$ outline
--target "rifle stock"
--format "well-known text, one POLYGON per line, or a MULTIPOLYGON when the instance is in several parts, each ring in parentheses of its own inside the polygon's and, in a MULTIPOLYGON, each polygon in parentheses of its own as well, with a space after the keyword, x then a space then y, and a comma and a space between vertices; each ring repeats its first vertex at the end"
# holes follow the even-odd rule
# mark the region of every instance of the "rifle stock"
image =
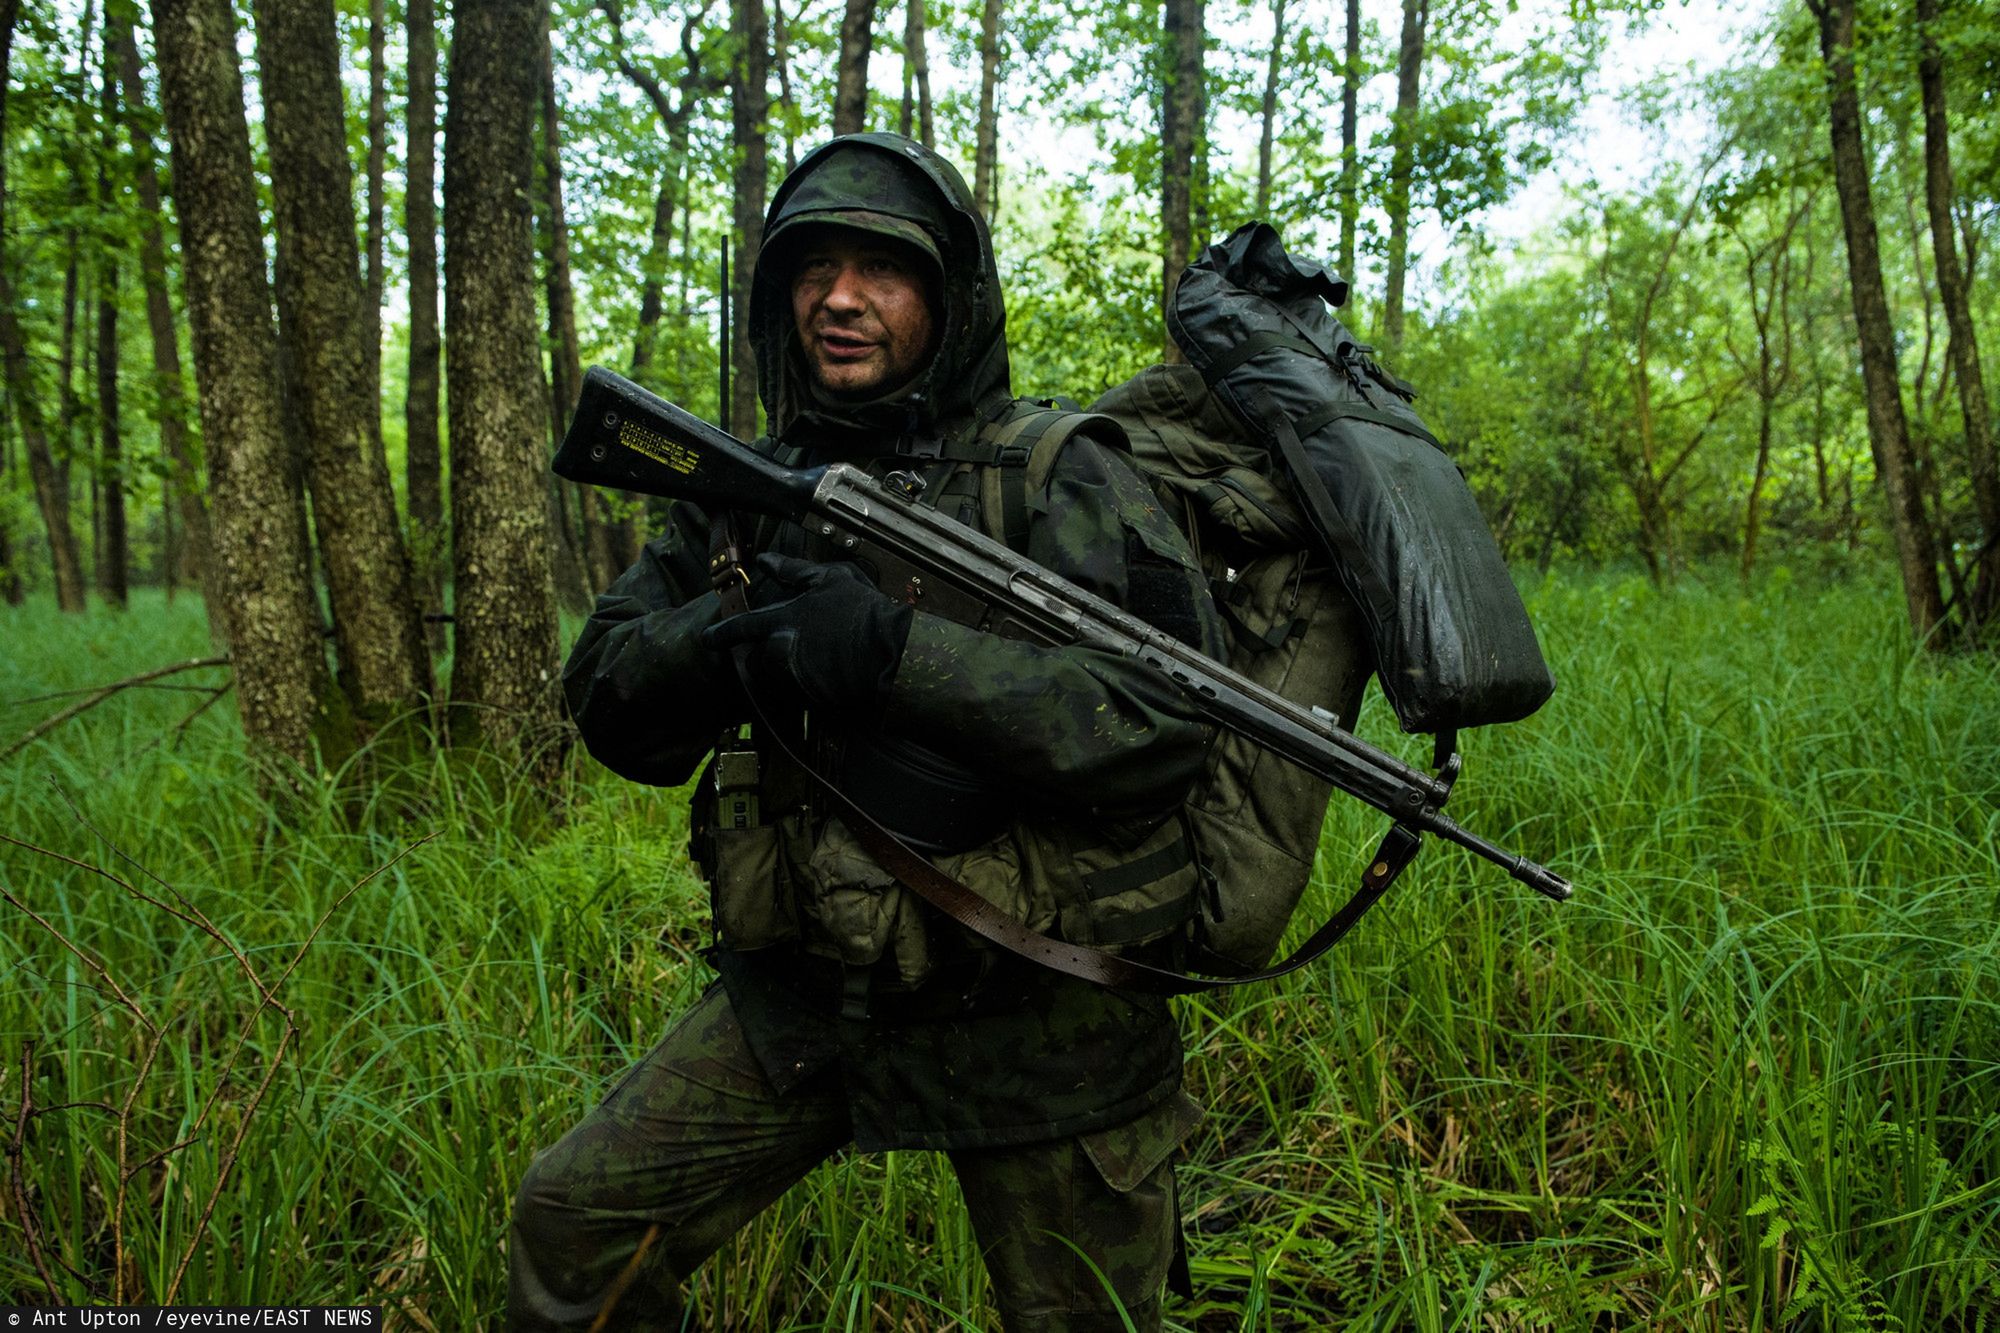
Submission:
POLYGON ((1257 742, 1414 831, 1432 832, 1500 866, 1516 879, 1557 902, 1572 896, 1568 880, 1463 828, 1441 813, 1456 775, 1455 763, 1435 778, 1343 731, 1329 715, 1288 700, 953 519, 913 501, 921 484, 885 485, 849 464, 790 470, 763 457, 743 442, 601 367, 589 371, 577 414, 555 461, 555 471, 566 479, 695 502, 707 510, 740 509, 791 519, 852 546, 864 541, 999 609, 1032 636, 1053 644, 1084 643, 1137 659, 1175 685, 1195 713, 1257 742))
POLYGON ((760 455, 734 437, 602 366, 591 368, 585 376, 578 406, 552 467, 557 475, 572 481, 699 503, 707 510, 743 509, 801 521, 807 514, 819 471, 788 469, 760 455))

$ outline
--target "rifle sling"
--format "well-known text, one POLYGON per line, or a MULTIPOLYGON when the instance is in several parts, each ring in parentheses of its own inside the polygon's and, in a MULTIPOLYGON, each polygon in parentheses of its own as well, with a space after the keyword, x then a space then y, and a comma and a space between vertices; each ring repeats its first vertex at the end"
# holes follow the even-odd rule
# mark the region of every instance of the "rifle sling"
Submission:
MULTIPOLYGON (((831 808, 880 867, 938 911, 980 937, 1031 962, 1094 984, 1172 996, 1273 980, 1310 964, 1339 942, 1389 888, 1414 857, 1420 845, 1420 833, 1402 823, 1393 824, 1364 873, 1358 890, 1289 957, 1272 967, 1233 977, 1199 977, 1154 966, 1086 945, 1065 942, 1033 930, 939 868, 872 817, 796 751, 782 731, 772 723, 759 704, 748 666, 749 645, 737 644, 730 656, 755 726, 824 793, 831 808)), ((725 515, 711 527, 711 549, 719 558, 726 552, 738 558, 722 562, 740 567, 740 557, 725 515)), ((739 585, 723 595, 725 617, 746 609, 739 585)), ((712 567, 719 586, 728 577, 712 567)))

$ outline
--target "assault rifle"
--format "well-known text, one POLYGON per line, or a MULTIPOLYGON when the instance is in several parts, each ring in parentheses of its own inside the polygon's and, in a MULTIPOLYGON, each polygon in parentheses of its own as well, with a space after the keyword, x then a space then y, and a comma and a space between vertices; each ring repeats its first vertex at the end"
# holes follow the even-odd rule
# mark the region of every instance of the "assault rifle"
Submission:
MULTIPOLYGON (((1011 631, 1057 646, 1082 644, 1137 660, 1172 682, 1198 714, 1244 736, 1387 815, 1404 831, 1402 860, 1415 852, 1415 834, 1430 832, 1502 867, 1514 878, 1556 902, 1571 897, 1571 883, 1550 870, 1466 830, 1441 812, 1459 771, 1456 753, 1435 776, 1421 771, 1353 736, 1328 713, 1286 699, 916 499, 923 484, 913 473, 895 472, 880 482, 848 463, 791 469, 761 455, 740 440, 600 366, 587 372, 577 412, 553 466, 557 474, 573 481, 696 502, 711 513, 734 509, 792 520, 848 549, 885 555, 931 579, 925 596, 948 592, 1002 612, 1011 631)), ((1376 878, 1394 878, 1377 857, 1376 878)))

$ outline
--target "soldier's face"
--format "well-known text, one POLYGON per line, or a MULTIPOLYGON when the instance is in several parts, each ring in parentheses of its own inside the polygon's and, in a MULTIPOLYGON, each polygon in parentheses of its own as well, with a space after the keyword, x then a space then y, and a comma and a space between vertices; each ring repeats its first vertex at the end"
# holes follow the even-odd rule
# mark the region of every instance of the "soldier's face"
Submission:
POLYGON ((927 259, 911 246, 855 229, 830 229, 812 236, 800 253, 791 288, 796 330, 808 364, 823 388, 844 397, 876 397, 900 387, 923 369, 934 352, 934 318, 923 278, 927 259))

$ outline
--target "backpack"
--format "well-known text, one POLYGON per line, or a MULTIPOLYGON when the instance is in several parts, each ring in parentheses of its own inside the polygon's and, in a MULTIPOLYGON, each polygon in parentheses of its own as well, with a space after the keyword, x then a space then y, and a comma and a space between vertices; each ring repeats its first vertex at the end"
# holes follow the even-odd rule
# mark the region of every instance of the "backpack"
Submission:
MULTIPOLYGON (((1409 406, 1415 392, 1385 371, 1329 310, 1345 301, 1347 286, 1318 265, 1292 259, 1270 226, 1244 226, 1186 270, 1168 311, 1168 328, 1189 364, 1153 366, 1091 405, 1123 427, 1134 459, 1182 527, 1206 573, 1233 639, 1227 665, 1294 701, 1316 707, 1351 727, 1369 673, 1376 674, 1405 731, 1438 734, 1437 764, 1447 763, 1458 728, 1517 720, 1544 703, 1554 686, 1511 576, 1460 472, 1409 406)), ((1220 734, 1184 813, 1206 887, 1189 958, 1197 970, 1232 976, 1256 971, 1270 959, 1310 879, 1332 788, 1239 736, 1220 734)))
MULTIPOLYGON (((1208 251, 1182 275, 1167 325, 1189 364, 1152 367, 1106 393, 1085 413, 1067 399, 1018 404, 982 425, 975 438, 931 455, 963 464, 995 463, 980 476, 963 466, 925 502, 984 512, 986 528, 1019 550, 1029 502, 1063 447, 1084 428, 1106 443, 1120 443, 1190 540, 1232 636, 1226 664, 1264 686, 1351 726, 1369 675, 1377 676, 1405 731, 1436 733, 1438 766, 1451 760, 1458 728, 1516 720, 1535 711, 1554 689, 1523 604, 1462 474, 1411 407, 1415 391, 1387 372, 1329 311, 1344 302, 1348 286, 1318 265, 1293 259, 1269 226, 1251 223, 1208 251)), ((1251 981, 1302 966, 1341 938, 1415 852, 1416 838, 1396 825, 1357 892, 1289 961, 1265 970, 1310 880, 1333 788, 1240 735, 1221 732, 1181 813, 1179 838, 1165 825, 1138 863, 1194 864, 1195 900, 1177 911, 1192 971, 1251 981)), ((1230 981, 1180 977, 1099 953, 1077 970, 1078 952, 1010 921, 979 931, 1028 958, 1107 983, 1185 993, 1230 981)), ((988 904, 894 841, 866 843, 871 856, 932 903, 967 926, 988 904)), ((1114 948, 1125 942, 1078 920, 1062 933, 1073 943, 1114 948)))

